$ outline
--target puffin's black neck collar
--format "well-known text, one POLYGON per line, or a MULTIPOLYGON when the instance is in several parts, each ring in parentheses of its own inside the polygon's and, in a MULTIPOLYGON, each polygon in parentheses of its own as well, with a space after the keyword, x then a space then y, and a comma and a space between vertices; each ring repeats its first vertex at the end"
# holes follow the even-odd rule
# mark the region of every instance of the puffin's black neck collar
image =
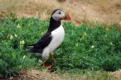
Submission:
POLYGON ((54 20, 51 16, 50 20, 49 29, 48 27, 48 32, 50 32, 57 28, 61 25, 61 21, 58 21, 54 20))

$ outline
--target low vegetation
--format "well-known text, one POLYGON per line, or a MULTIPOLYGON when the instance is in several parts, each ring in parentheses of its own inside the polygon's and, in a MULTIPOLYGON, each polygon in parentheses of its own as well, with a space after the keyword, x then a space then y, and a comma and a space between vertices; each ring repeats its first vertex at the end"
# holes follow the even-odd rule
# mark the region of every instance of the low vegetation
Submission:
MULTIPOLYGON (((119 69, 121 69, 121 32, 117 32, 114 25, 109 27, 107 32, 107 27, 96 24, 92 27, 89 27, 85 24, 82 25, 77 27, 70 22, 64 22, 64 24, 63 25, 66 33, 64 41, 60 47, 55 51, 55 56, 56 64, 53 66, 56 67, 58 72, 63 73, 63 72, 72 73, 84 73, 88 71, 115 71, 119 69)), ((46 21, 42 21, 38 18, 24 18, 19 19, 12 13, 11 12, 10 16, 5 16, 1 22, 0 23, 0 78, 6 78, 9 76, 13 76, 17 73, 22 69, 22 70, 34 68, 35 69, 42 69, 41 66, 41 62, 38 57, 35 56, 31 53, 26 52, 27 48, 27 45, 30 44, 37 42, 47 30, 47 28, 49 24, 49 20, 47 19, 46 21)))

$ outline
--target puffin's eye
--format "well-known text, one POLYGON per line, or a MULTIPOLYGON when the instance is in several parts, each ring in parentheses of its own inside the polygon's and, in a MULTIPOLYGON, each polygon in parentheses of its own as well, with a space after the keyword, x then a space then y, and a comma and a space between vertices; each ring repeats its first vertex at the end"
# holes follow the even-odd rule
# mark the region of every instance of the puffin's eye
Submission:
POLYGON ((61 12, 57 13, 60 14, 61 14, 61 12))

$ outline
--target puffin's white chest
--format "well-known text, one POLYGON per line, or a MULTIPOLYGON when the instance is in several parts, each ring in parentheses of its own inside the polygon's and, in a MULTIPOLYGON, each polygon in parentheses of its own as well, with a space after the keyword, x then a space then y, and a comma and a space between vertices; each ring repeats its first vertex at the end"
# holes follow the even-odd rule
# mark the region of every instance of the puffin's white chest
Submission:
POLYGON ((64 33, 64 28, 62 26, 62 25, 56 29, 53 31, 52 30, 51 36, 52 34, 52 39, 50 45, 49 46, 50 52, 52 52, 61 44, 64 39, 65 31, 64 33))
POLYGON ((43 51, 42 55, 43 59, 47 59, 45 58, 51 53, 52 54, 55 49, 61 44, 64 39, 65 31, 64 33, 64 28, 61 26, 59 27, 53 31, 51 33, 52 39, 50 43, 43 51))

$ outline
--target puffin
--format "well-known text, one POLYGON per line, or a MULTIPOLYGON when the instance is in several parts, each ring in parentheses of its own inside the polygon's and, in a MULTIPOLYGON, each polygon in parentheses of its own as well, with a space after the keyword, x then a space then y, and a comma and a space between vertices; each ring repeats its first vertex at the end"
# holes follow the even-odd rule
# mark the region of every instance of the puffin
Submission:
POLYGON ((48 69, 53 67, 51 66, 53 65, 46 65, 45 63, 47 59, 48 56, 50 56, 52 60, 52 61, 55 65, 54 54, 54 50, 55 50, 60 46, 64 39, 65 32, 63 27, 61 23, 61 20, 66 20, 70 21, 71 19, 71 18, 67 12, 66 14, 63 10, 59 9, 55 9, 52 13, 50 19, 50 21, 49 26, 47 31, 41 38, 38 42, 30 45, 28 45, 32 47, 32 48, 28 50, 28 51, 32 53, 39 54, 42 58, 42 66, 48 68, 48 69))

